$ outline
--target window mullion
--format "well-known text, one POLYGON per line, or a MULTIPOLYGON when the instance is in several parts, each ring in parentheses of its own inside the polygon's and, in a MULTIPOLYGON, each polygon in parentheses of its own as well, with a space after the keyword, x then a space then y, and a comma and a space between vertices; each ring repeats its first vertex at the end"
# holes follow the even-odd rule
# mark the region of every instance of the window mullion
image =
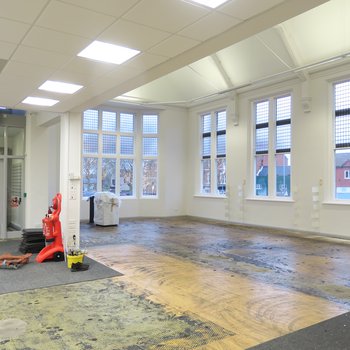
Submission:
POLYGON ((276 123, 277 116, 276 103, 276 99, 272 98, 270 100, 269 131, 269 167, 268 171, 269 171, 268 177, 269 185, 269 195, 275 198, 276 194, 276 188, 275 184, 276 178, 276 148, 277 144, 276 139, 276 134, 277 130, 276 123))

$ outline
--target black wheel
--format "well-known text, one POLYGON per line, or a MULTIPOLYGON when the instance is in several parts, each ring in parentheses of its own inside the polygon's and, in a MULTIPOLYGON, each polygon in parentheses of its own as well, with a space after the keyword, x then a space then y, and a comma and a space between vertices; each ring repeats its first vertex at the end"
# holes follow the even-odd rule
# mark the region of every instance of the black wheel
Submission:
POLYGON ((56 252, 55 254, 54 252, 53 260, 56 261, 62 261, 64 260, 64 256, 63 252, 56 252))

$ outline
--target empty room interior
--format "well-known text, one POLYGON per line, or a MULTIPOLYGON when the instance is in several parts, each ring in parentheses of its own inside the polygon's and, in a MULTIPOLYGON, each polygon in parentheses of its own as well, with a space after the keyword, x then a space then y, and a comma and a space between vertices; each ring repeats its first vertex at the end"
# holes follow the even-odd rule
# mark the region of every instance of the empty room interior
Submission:
POLYGON ((0 350, 81 350, 194 349, 199 350, 350 349, 350 283, 350 1, 344 0, 51 0, 0 0, 0 350), (76 252, 83 260, 73 260, 76 252))

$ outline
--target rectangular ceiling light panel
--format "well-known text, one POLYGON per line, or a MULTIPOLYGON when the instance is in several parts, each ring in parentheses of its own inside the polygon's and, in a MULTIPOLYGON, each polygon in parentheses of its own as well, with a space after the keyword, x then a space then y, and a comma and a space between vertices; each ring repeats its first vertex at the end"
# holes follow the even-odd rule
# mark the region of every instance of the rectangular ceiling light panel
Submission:
POLYGON ((26 97, 22 102, 22 103, 34 105, 45 106, 52 106, 59 102, 58 100, 49 99, 45 98, 33 97, 26 97))
POLYGON ((196 3, 212 8, 216 8, 224 3, 228 1, 229 0, 190 0, 195 3, 196 3))
POLYGON ((73 94, 82 88, 84 86, 74 84, 48 80, 38 88, 41 90, 49 91, 53 92, 69 94, 73 94))
POLYGON ((99 41, 94 41, 88 46, 78 54, 78 56, 104 62, 117 64, 121 64, 125 62, 133 57, 139 53, 140 51, 120 46, 99 41))

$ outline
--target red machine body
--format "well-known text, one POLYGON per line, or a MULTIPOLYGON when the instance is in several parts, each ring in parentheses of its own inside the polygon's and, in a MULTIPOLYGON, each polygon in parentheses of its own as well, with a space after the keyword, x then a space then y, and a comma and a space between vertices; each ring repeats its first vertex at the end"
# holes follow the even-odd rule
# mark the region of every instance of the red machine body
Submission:
POLYGON ((49 209, 48 212, 42 220, 43 228, 43 233, 45 237, 46 245, 40 252, 36 257, 36 261, 40 263, 46 260, 60 261, 64 260, 64 250, 62 236, 61 227, 61 223, 59 219, 60 214, 61 210, 61 205, 62 197, 59 192, 52 200, 52 205, 49 209))

